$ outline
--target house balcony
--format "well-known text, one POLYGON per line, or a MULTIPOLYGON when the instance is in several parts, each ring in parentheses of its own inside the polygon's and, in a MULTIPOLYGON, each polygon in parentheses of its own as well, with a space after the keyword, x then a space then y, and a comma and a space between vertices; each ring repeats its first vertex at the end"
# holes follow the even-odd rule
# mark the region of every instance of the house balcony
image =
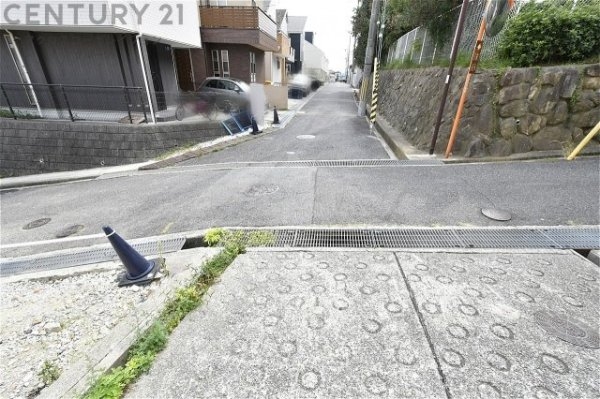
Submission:
POLYGON ((284 58, 288 58, 291 54, 292 47, 291 46, 291 41, 289 37, 285 34, 281 32, 278 32, 277 39, 279 50, 276 54, 277 57, 284 58))
POLYGON ((265 13, 259 7, 237 7, 231 6, 217 7, 200 6, 200 17, 202 40, 207 43, 227 43, 246 44, 264 51, 279 52, 279 47, 277 36, 277 27, 275 22, 265 13))

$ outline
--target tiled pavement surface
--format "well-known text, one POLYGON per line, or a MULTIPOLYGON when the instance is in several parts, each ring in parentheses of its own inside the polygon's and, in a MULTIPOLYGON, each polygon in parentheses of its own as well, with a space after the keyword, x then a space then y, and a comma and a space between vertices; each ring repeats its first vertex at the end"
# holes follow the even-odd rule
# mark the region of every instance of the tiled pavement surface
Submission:
POLYGON ((271 398, 382 397, 498 398, 505 397, 599 397, 599 340, 597 330, 599 323, 598 267, 576 254, 566 251, 484 253, 316 251, 270 252, 256 251, 239 257, 226 272, 200 309, 187 317, 170 339, 168 347, 157 359, 151 371, 129 390, 128 397, 267 397, 271 398))

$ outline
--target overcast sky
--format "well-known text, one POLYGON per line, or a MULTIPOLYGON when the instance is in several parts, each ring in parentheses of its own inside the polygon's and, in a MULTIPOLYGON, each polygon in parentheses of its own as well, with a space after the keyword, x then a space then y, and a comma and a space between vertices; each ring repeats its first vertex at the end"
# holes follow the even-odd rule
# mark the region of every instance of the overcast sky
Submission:
POLYGON ((315 32, 314 44, 324 52, 329 61, 330 70, 345 71, 346 65, 346 53, 348 49, 351 27, 351 19, 353 11, 357 4, 357 0, 272 0, 271 5, 272 8, 287 9, 289 15, 296 16, 308 16, 306 30, 315 32))

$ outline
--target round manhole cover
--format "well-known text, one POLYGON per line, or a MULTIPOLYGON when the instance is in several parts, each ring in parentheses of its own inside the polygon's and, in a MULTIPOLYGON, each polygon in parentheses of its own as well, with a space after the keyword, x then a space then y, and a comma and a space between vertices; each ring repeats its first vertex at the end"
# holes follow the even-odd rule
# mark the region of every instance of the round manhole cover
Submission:
POLYGON ((500 221, 507 221, 511 220, 512 216, 510 213, 504 210, 499 209, 495 208, 482 208, 481 211, 483 215, 493 220, 500 221))
POLYGON ((23 227, 24 230, 28 230, 40 227, 44 225, 45 225, 51 221, 51 218, 42 218, 33 221, 29 223, 24 226, 23 227))
POLYGON ((279 190, 279 186, 275 185, 262 185, 258 184, 260 185, 255 185, 250 188, 245 194, 249 196, 256 196, 269 195, 274 193, 278 191, 279 190))
POLYGON ((55 237, 58 238, 64 238, 75 234, 84 229, 84 225, 73 225, 65 228, 56 233, 55 237))
POLYGON ((539 311, 534 314, 534 319, 539 326, 549 334, 553 335, 562 340, 577 346, 594 349, 600 348, 600 337, 597 330, 587 325, 580 321, 565 315, 561 315, 548 311, 539 311))
POLYGON ((313 135, 300 135, 295 138, 303 140, 308 140, 315 139, 315 136, 313 135))

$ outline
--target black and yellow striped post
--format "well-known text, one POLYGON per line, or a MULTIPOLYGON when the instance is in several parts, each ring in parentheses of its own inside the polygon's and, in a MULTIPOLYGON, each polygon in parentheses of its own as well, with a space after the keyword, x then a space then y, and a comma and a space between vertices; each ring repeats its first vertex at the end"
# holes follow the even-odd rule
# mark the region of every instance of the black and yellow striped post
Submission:
POLYGON ((370 121, 372 124, 375 122, 377 113, 378 93, 379 83, 379 59, 375 58, 374 65, 373 81, 372 92, 370 112, 370 121))

